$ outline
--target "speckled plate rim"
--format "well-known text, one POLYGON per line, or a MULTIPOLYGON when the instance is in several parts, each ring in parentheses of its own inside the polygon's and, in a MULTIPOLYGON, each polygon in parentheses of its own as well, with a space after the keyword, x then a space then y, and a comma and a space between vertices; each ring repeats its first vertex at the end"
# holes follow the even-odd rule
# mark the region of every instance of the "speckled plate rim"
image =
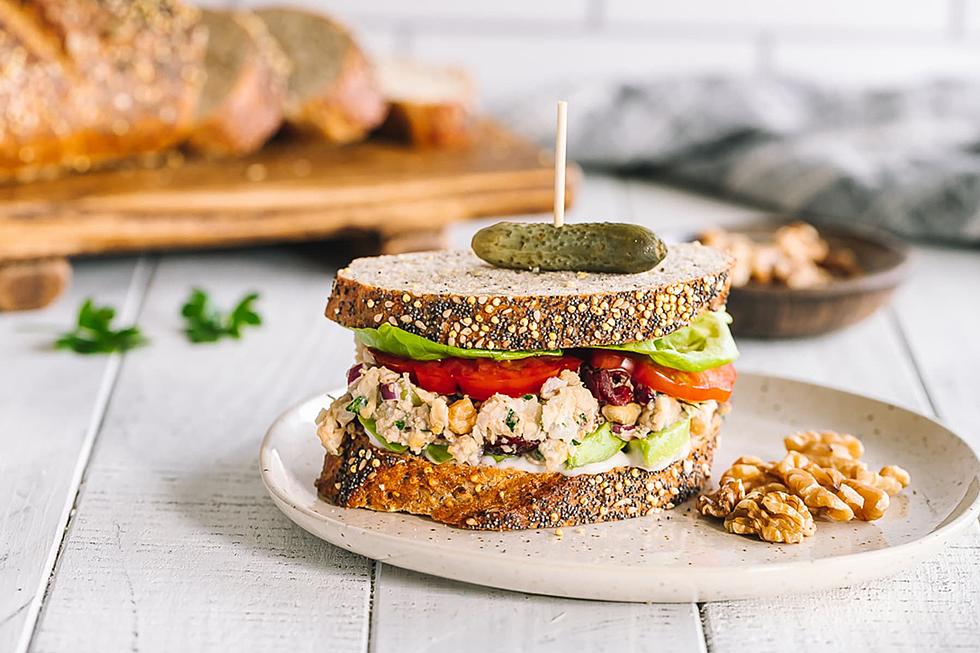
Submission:
MULTIPOLYGON (((881 400, 829 386, 795 379, 746 372, 739 375, 774 384, 789 383, 838 392, 932 422, 965 446, 979 475, 972 478, 962 500, 938 527, 916 540, 873 550, 834 555, 812 560, 756 564, 680 566, 674 565, 645 566, 641 569, 608 563, 592 564, 560 560, 536 561, 531 575, 524 564, 519 573, 506 573, 515 564, 493 551, 469 550, 462 553, 450 543, 411 540, 331 518, 299 503, 276 477, 273 462, 278 455, 274 442, 286 422, 310 402, 321 401, 324 394, 343 394, 344 388, 314 395, 290 407, 272 423, 261 442, 259 464, 262 481, 277 507, 296 524, 320 539, 353 552, 392 565, 458 581, 517 591, 583 599, 644 602, 712 601, 757 598, 830 589, 893 575, 933 555, 950 539, 980 518, 980 458, 971 446, 945 425, 927 416, 881 400), (805 577, 806 584, 786 584, 787 579, 805 577), (647 582, 637 591, 638 575, 647 582), (460 564, 446 565, 453 558, 461 558, 460 564), (545 575, 559 582, 540 581, 545 575), (573 570, 575 582, 566 581, 573 570)), ((404 515, 423 524, 433 523, 428 518, 404 515)), ((316 499, 332 509, 342 510, 316 499)), ((390 513, 378 513, 380 519, 390 513)))

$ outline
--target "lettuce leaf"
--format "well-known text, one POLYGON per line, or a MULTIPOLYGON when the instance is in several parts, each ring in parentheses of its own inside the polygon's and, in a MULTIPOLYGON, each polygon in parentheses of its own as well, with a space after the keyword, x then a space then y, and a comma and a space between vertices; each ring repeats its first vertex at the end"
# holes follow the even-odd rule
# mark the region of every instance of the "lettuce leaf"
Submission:
POLYGON ((649 356, 657 364, 679 370, 691 372, 700 372, 727 364, 738 358, 739 353, 728 326, 733 319, 724 310, 704 314, 687 326, 661 338, 615 346, 604 346, 603 349, 625 351, 649 356))
POLYGON ((397 453, 404 453, 409 447, 403 444, 390 442, 381 436, 377 432, 375 420, 362 417, 358 413, 357 419, 368 434, 376 439, 387 450, 397 453))
POLYGON ((387 324, 383 324, 378 328, 361 328, 353 329, 356 339, 365 346, 390 354, 419 361, 436 360, 452 357, 461 358, 485 358, 498 361, 522 359, 535 356, 550 355, 561 355, 561 351, 553 350, 518 351, 500 351, 480 349, 467 349, 440 344, 408 332, 400 328, 387 324))

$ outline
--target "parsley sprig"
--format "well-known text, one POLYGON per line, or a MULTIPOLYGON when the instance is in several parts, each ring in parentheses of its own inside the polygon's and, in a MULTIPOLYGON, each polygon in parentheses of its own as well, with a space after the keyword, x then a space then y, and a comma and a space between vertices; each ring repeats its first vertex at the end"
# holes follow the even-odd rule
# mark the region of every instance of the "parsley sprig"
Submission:
POLYGON ((54 344, 57 349, 68 349, 81 354, 98 354, 127 351, 145 344, 149 342, 136 325, 117 330, 112 328, 112 322, 116 314, 115 308, 107 306, 96 306, 90 297, 84 301, 79 310, 76 327, 72 330, 61 335, 54 344))
POLYGON ((258 293, 250 293, 241 299, 228 315, 222 315, 205 291, 195 287, 180 311, 185 320, 185 333, 191 342, 198 343, 216 341, 224 337, 239 339, 244 326, 259 326, 262 322, 261 316, 254 310, 254 303, 260 298, 258 293))

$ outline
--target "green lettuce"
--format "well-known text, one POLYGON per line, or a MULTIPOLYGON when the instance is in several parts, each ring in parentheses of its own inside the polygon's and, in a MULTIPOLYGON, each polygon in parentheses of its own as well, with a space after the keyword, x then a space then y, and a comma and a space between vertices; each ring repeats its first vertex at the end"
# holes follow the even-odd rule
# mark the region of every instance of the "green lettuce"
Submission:
POLYGON ((439 344, 388 324, 383 324, 378 328, 361 328, 353 329, 356 339, 365 346, 393 355, 420 361, 436 360, 453 357, 460 358, 485 358, 498 361, 522 359, 535 356, 552 355, 560 355, 562 351, 552 350, 518 351, 499 351, 480 349, 467 349, 439 344))
POLYGON ((408 449, 407 445, 390 442, 378 434, 376 426, 375 420, 362 417, 358 414, 357 419, 368 434, 374 437, 377 441, 381 443, 385 449, 397 453, 403 453, 408 449))
POLYGON ((733 319, 724 311, 708 312, 699 317, 686 327, 679 329, 668 335, 652 340, 628 343, 616 346, 605 346, 601 348, 646 355, 657 364, 679 370, 691 372, 700 372, 727 364, 737 359, 739 353, 728 326, 733 319))

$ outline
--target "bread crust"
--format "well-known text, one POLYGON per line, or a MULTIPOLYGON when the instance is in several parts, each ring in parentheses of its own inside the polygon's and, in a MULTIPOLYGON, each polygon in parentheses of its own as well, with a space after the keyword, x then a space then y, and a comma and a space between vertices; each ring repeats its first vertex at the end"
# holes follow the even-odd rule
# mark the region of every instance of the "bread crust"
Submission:
POLYGON ((399 100, 392 100, 386 120, 378 131, 383 135, 403 141, 420 148, 451 148, 464 146, 471 142, 473 133, 473 116, 467 104, 460 102, 428 103, 399 100))
POLYGON ((182 140, 191 125, 203 78, 202 67, 206 34, 198 28, 199 11, 176 0, 142 0, 138 2, 108 3, 85 0, 35 0, 29 4, 0 0, 0 179, 12 177, 25 181, 65 169, 84 171, 101 162, 164 149, 182 140))
POLYGON ((348 328, 375 327, 387 323, 433 341, 458 347, 497 350, 534 350, 614 345, 660 337, 686 325, 702 312, 723 308, 730 287, 729 272, 732 261, 724 255, 697 245, 674 245, 662 266, 671 268, 673 262, 685 263, 684 270, 668 276, 618 275, 587 275, 580 279, 573 273, 543 275, 490 268, 471 255, 457 252, 422 253, 359 260, 337 273, 325 316, 348 328), (447 284, 445 290, 412 289, 380 283, 405 277, 401 273, 416 261, 436 272, 441 268, 461 276, 478 273, 505 275, 506 279, 522 280, 534 286, 478 295, 458 294, 447 284), (557 278, 570 279, 571 291, 558 293, 547 285, 557 278), (575 284, 584 284, 588 280, 596 280, 587 291, 575 292, 575 284))
POLYGON ((194 150, 207 155, 221 156, 246 154, 258 150, 276 131, 282 123, 288 73, 288 62, 260 19, 249 12, 211 12, 205 14, 226 14, 226 20, 235 20, 250 40, 245 61, 238 71, 236 81, 222 103, 196 126, 187 144, 194 150))
POLYGON ((436 521, 460 528, 478 530, 513 530, 557 527, 622 520, 672 508, 699 493, 709 476, 721 420, 716 415, 710 433, 693 437, 690 455, 655 473, 632 467, 619 467, 603 473, 569 476, 556 472, 535 473, 521 470, 450 463, 438 465, 418 456, 394 453, 374 447, 359 428, 355 437, 346 439, 338 456, 326 455, 322 472, 316 483, 319 496, 334 505, 386 512, 403 512, 430 517, 436 521))
MULTIPOLYGON (((344 27, 322 15, 296 8, 279 7, 271 9, 260 9, 256 13, 267 25, 275 37, 276 32, 270 18, 278 14, 288 14, 294 17, 316 22, 319 30, 325 33, 331 31, 344 39, 345 44, 337 74, 331 78, 324 76, 316 93, 301 98, 290 94, 285 107, 285 116, 288 124, 299 131, 315 134, 330 142, 343 144, 361 140, 384 120, 388 107, 381 94, 373 69, 366 56, 344 27)), ((290 49, 279 35, 280 44, 288 57, 290 49)), ((294 74, 299 65, 294 59, 291 64, 294 74)))

